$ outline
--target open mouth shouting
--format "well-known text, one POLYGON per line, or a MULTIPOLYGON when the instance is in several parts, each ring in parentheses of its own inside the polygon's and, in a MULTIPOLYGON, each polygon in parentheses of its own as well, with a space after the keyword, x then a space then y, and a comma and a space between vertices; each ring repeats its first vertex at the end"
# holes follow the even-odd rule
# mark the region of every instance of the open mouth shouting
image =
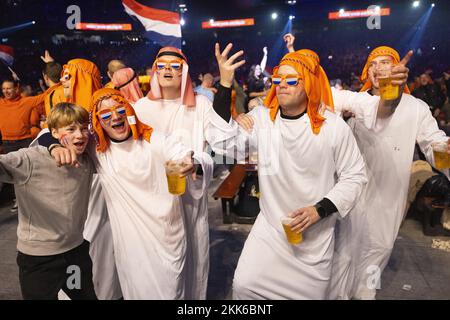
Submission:
POLYGON ((169 80, 167 81, 171 81, 173 78, 173 74, 168 72, 167 72, 165 73, 164 74, 164 79, 169 80))
POLYGON ((88 140, 87 139, 85 140, 79 140, 73 143, 73 147, 75 150, 77 154, 82 154, 84 152, 85 148, 87 145, 88 140))
POLYGON ((121 121, 120 121, 111 125, 112 128, 116 133, 121 134, 125 132, 126 130, 125 125, 125 121, 123 120, 121 121))

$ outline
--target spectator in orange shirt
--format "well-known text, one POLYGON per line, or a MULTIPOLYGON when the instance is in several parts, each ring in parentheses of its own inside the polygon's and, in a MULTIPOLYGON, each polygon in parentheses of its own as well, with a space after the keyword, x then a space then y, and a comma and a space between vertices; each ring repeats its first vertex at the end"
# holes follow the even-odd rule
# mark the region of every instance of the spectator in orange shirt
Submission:
POLYGON ((33 138, 36 137, 40 130, 39 124, 40 116, 43 112, 43 104, 46 93, 37 96, 25 97, 20 96, 19 83, 11 79, 6 79, 1 83, 3 98, 0 98, 0 131, 2 132, 3 144, 6 153, 18 150, 22 148, 28 147, 33 138))

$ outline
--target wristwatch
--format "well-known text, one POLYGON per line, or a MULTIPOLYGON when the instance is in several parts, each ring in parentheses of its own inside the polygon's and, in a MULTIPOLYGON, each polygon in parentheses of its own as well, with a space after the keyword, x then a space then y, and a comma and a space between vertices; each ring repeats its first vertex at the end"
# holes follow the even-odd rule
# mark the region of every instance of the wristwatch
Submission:
POLYGON ((316 209, 316 210, 318 213, 321 219, 326 218, 328 216, 326 211, 324 207, 319 203, 318 203, 314 206, 316 209))

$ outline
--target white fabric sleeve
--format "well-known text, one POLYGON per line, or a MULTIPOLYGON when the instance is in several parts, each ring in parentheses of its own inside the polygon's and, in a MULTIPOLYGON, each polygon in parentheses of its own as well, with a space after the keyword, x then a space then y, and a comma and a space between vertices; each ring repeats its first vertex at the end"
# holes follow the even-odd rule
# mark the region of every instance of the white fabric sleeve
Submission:
POLYGON ((3 155, 0 155, 0 182, 15 184, 25 184, 29 179, 31 175, 32 171, 32 164, 27 154, 27 149, 21 149, 21 150, 3 155))
POLYGON ((151 143, 159 149, 161 149, 164 161, 168 161, 172 160, 174 161, 179 160, 183 158, 189 153, 194 151, 181 143, 179 137, 175 135, 166 135, 156 132, 152 133, 151 143))
POLYGON ((353 92, 348 90, 338 90, 334 88, 331 88, 334 103, 334 107, 335 113, 340 117, 344 111, 349 111, 355 115, 355 120, 362 122, 367 129, 373 129, 376 123, 378 106, 380 102, 380 98, 376 96, 371 96, 367 94, 357 92, 353 92))
POLYGON ((201 165, 203 173, 202 177, 197 176, 197 179, 194 181, 191 176, 188 176, 187 182, 189 187, 187 189, 191 196, 193 198, 197 200, 201 198, 205 194, 207 194, 207 190, 213 175, 213 171, 214 163, 210 155, 204 152, 198 153, 197 151, 194 156, 195 163, 201 165))
POLYGON ((367 182, 367 178, 365 168, 365 164, 355 139, 350 129, 341 118, 338 117, 333 137, 334 137, 332 144, 336 169, 337 182, 325 197, 332 201, 338 210, 341 217, 345 217, 349 211, 353 208, 361 193, 362 189, 367 182))
POLYGON ((264 54, 262 59, 260 63, 261 71, 262 72, 264 72, 266 67, 268 58, 267 54, 264 54))
MULTIPOLYGON (((416 140, 421 150, 424 154, 428 162, 435 166, 432 144, 434 142, 447 142, 449 138, 443 131, 439 129, 436 119, 432 115, 431 111, 426 103, 419 99, 415 99, 419 106, 419 121, 417 133, 416 140)), ((448 175, 448 170, 443 170, 444 174, 448 175)))
MULTIPOLYGON (((250 133, 241 128, 232 118, 228 124, 225 120, 223 120, 211 107, 207 109, 205 119, 205 138, 208 143, 216 154, 222 155, 231 158, 236 159, 238 163, 242 163, 248 154, 249 144, 255 145, 256 141, 256 125, 250 133)), ((247 115, 253 116, 256 124, 255 109, 247 115)))

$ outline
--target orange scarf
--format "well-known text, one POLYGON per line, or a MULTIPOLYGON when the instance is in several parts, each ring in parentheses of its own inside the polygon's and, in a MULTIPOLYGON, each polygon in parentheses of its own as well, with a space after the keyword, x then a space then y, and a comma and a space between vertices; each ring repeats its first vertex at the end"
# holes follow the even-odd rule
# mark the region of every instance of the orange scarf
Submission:
MULTIPOLYGON (((322 102, 332 108, 334 104, 332 99, 330 87, 325 73, 319 63, 317 54, 310 50, 304 49, 302 50, 286 54, 280 62, 279 66, 275 67, 273 72, 276 73, 281 65, 288 65, 295 69, 299 75, 303 78, 304 89, 308 98, 307 111, 310 120, 313 133, 318 134, 325 119, 322 114, 324 110, 319 110, 322 102)), ((272 121, 274 121, 279 109, 279 104, 276 95, 276 88, 273 84, 263 103, 270 109, 270 116, 272 121)))
POLYGON ((321 101, 334 113, 334 104, 332 96, 331 88, 329 84, 330 83, 326 74, 324 70, 320 65, 320 59, 318 55, 313 51, 309 49, 301 49, 296 52, 305 56, 313 58, 319 65, 318 68, 318 75, 319 81, 321 88, 321 101))
POLYGON ((93 95, 91 105, 90 120, 92 129, 95 133, 97 152, 105 152, 109 146, 110 141, 109 137, 105 134, 97 115, 96 114, 102 101, 111 98, 125 106, 126 110, 127 120, 132 132, 133 139, 136 140, 142 138, 149 142, 153 131, 153 128, 142 123, 137 118, 134 110, 128 102, 118 90, 108 88, 104 88, 96 91, 93 95))
POLYGON ((71 83, 69 100, 67 101, 83 107, 88 111, 90 111, 90 104, 93 93, 97 90, 101 88, 101 78, 100 73, 96 65, 90 61, 83 59, 72 59, 63 67, 63 71, 68 70, 71 77, 70 81, 71 83))
MULTIPOLYGON (((397 51, 391 47, 385 46, 379 46, 371 51, 369 55, 361 75, 360 79, 364 84, 360 91, 363 92, 371 89, 373 85, 368 77, 368 71, 372 60, 380 56, 389 56, 394 60, 394 64, 398 64, 400 61, 400 57, 397 51)), ((406 84, 403 91, 408 94, 411 92, 406 84)))

